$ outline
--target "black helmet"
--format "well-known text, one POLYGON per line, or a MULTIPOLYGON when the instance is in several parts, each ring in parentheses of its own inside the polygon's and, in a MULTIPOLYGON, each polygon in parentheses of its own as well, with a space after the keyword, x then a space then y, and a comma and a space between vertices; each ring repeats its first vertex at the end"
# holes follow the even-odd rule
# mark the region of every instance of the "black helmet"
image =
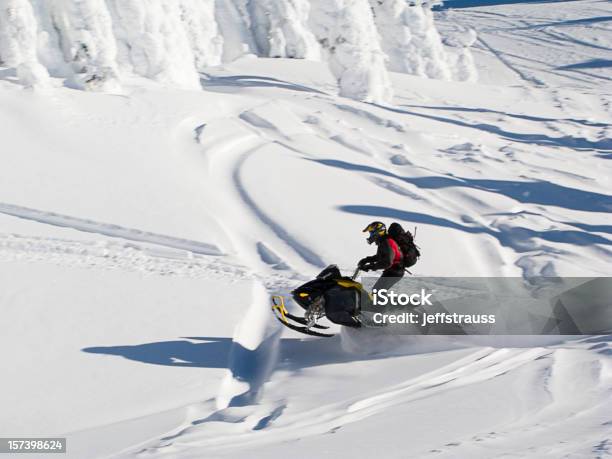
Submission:
POLYGON ((367 239, 368 244, 372 244, 373 242, 377 242, 381 237, 385 236, 387 231, 385 224, 379 221, 375 221, 371 223, 365 228, 364 228, 363 232, 368 232, 369 236, 367 239))

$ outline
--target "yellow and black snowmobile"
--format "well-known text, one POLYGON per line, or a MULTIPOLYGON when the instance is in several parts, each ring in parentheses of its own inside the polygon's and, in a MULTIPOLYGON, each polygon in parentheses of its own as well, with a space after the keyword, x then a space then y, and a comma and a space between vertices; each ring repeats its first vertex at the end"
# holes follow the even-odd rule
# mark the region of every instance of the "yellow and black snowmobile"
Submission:
POLYGON ((336 324, 357 328, 361 327, 361 322, 359 317, 362 306, 366 302, 371 302, 369 294, 360 283, 355 280, 360 269, 357 269, 352 277, 343 276, 336 265, 331 265, 326 268, 314 279, 302 285, 291 292, 293 300, 306 311, 304 317, 300 317, 287 312, 283 296, 273 296, 272 309, 279 321, 287 327, 302 333, 314 336, 331 337, 332 334, 315 331, 330 328, 316 322, 324 317, 336 324))

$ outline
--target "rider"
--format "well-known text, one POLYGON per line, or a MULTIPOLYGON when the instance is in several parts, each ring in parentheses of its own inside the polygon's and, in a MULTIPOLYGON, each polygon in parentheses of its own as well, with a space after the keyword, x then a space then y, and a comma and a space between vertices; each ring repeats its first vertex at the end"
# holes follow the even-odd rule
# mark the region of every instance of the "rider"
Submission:
POLYGON ((402 252, 396 241, 391 238, 387 233, 387 229, 385 224, 379 221, 374 221, 367 226, 363 231, 369 233, 367 240, 368 244, 376 243, 377 247, 377 251, 375 255, 361 259, 358 264, 359 269, 365 271, 384 270, 381 276, 376 282, 373 287, 375 289, 389 289, 403 277, 404 273, 403 257, 402 252))

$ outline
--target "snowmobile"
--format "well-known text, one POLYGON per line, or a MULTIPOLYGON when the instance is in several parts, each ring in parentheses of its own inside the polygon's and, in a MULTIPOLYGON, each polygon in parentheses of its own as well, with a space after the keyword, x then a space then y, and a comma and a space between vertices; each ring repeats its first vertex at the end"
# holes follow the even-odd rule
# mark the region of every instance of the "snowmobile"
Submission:
POLYGON ((334 335, 316 330, 325 330, 329 328, 316 322, 324 317, 333 323, 354 328, 358 328, 362 326, 359 316, 362 307, 367 303, 371 303, 371 297, 361 284, 355 280, 360 270, 357 268, 352 277, 343 276, 336 265, 331 265, 326 268, 314 279, 302 285, 291 292, 294 301, 306 311, 303 317, 289 313, 285 305, 283 296, 272 296, 272 310, 279 321, 285 326, 298 332, 313 336, 330 337, 334 335))

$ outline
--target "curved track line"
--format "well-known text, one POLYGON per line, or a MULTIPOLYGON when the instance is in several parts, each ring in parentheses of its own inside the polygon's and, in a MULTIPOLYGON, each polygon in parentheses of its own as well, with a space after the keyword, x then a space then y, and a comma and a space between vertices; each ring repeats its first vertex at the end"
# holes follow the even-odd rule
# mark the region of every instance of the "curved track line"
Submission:
POLYGON ((324 261, 314 252, 290 235, 286 229, 284 228, 268 215, 257 205, 248 193, 241 180, 241 169, 244 163, 255 151, 263 146, 262 145, 242 155, 237 162, 232 177, 237 190, 240 196, 245 203, 257 217, 260 221, 267 225, 276 235, 292 248, 301 256, 303 260, 310 264, 320 268, 325 266, 324 261))

